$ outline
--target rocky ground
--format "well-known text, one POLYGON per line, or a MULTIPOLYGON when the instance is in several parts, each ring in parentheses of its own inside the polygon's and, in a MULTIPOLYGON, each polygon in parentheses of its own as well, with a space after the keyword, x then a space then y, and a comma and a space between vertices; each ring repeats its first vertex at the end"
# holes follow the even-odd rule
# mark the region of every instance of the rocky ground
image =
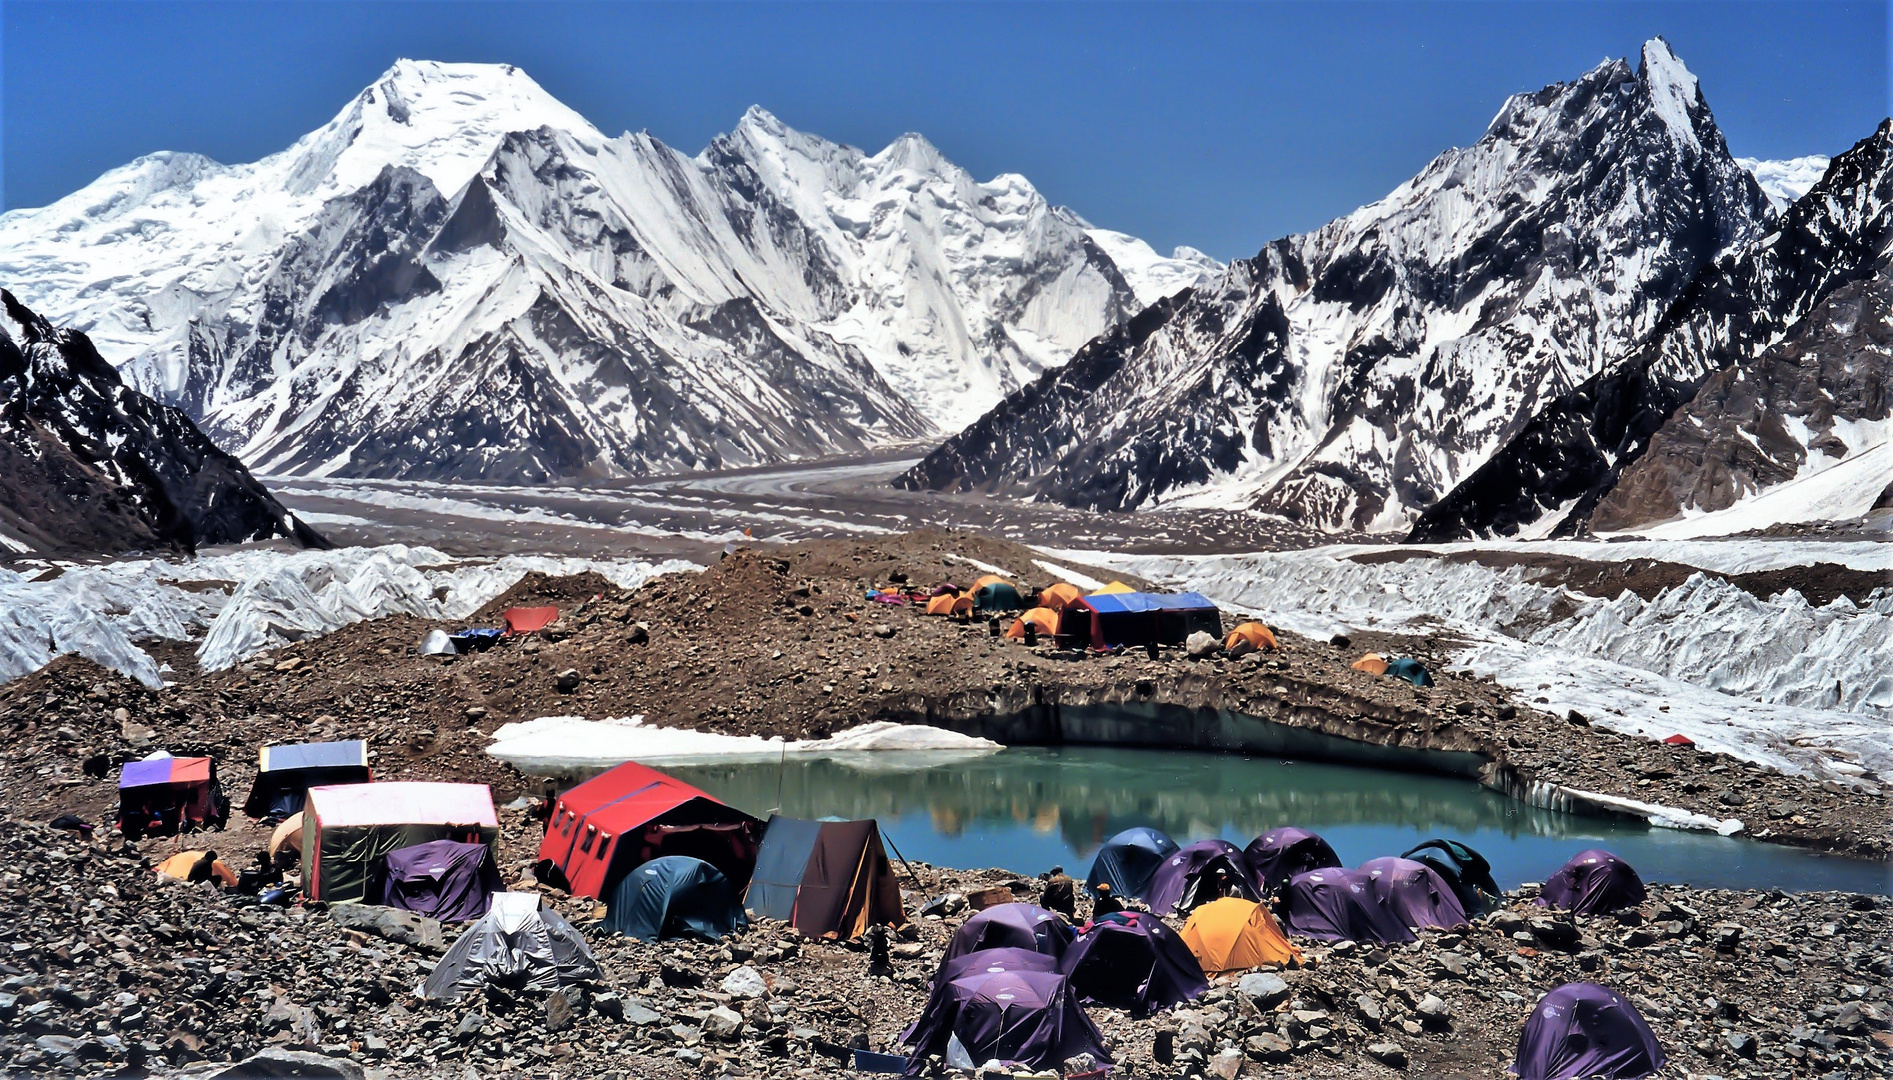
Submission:
MULTIPOLYGON (((320 908, 275 908, 203 885, 158 884, 149 853, 20 822, 0 823, 0 1061, 14 1073, 210 1075, 261 1051, 311 1051, 381 1076, 692 1077, 822 1077, 840 1074, 853 1046, 888 1051, 925 1002, 925 983, 963 914, 922 920, 892 948, 892 974, 872 974, 865 949, 802 939, 766 920, 722 942, 641 943, 600 931, 594 902, 539 889, 585 933, 606 972, 601 982, 552 995, 493 992, 432 1006, 411 995, 441 952, 342 925, 320 908)), ((1702 891, 1657 886, 1644 907, 1609 918, 1568 919, 1530 906, 1527 891, 1467 930, 1428 934, 1412 946, 1309 946, 1307 967, 1217 978, 1205 998, 1145 1021, 1100 1006, 1091 1009, 1124 1076, 1501 1077, 1533 1002, 1563 981, 1599 981, 1625 994, 1648 1018, 1672 1061, 1664 1076, 1865 1076, 1893 1074, 1893 901, 1868 896, 1702 891)), ((948 891, 1004 885, 1022 899, 1038 899, 1042 883, 999 872, 959 873, 919 865, 903 880, 910 906, 948 891)), ((511 875, 525 872, 540 823, 519 810, 505 813, 501 847, 511 875)))

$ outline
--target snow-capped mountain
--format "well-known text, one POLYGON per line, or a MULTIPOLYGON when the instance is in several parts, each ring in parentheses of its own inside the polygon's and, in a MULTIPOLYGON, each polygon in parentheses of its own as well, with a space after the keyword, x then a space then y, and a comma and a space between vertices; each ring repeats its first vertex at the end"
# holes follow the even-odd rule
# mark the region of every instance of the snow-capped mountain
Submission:
POLYGON ((1609 60, 1575 80, 1509 99, 1474 146, 1446 151, 1387 197, 1309 234, 1278 240, 1189 295, 1089 344, 1074 363, 1042 377, 946 444, 903 478, 909 486, 1014 491, 1093 508, 1250 504, 1331 529, 1396 530, 1472 473, 1543 406, 1596 372, 1651 332, 1703 265, 1763 232, 1773 214, 1754 178, 1731 159, 1694 78, 1660 38, 1644 45, 1640 67, 1609 60))
POLYGON ((201 546, 285 536, 305 546, 327 547, 327 542, 292 516, 236 460, 213 445, 184 414, 126 386, 83 333, 55 327, 0 288, 0 306, 19 334, 19 341, 0 323, 0 553, 71 555, 169 549, 191 551, 201 546))
POLYGON ((1789 159, 1763 160, 1748 158, 1736 158, 1736 163, 1754 175, 1776 209, 1782 210, 1805 194, 1826 172, 1831 159, 1823 155, 1808 155, 1789 159))
MULTIPOLYGON (((1869 363, 1874 357, 1871 326, 1841 314, 1865 303, 1893 269, 1893 121, 1885 121, 1874 134, 1832 161, 1826 175, 1758 238, 1709 266, 1635 352, 1552 401, 1480 469, 1415 522, 1412 539, 1431 540, 1523 532, 1565 536, 1589 527, 1593 513, 1627 470, 1638 469, 1636 484, 1612 500, 1606 519, 1616 527, 1705 510, 1726 496, 1707 493, 1721 485, 1713 463, 1679 463, 1673 451, 1696 438, 1678 431, 1662 442, 1673 449, 1642 469, 1637 465, 1667 422, 1692 423, 1690 412, 1671 419, 1716 372, 1738 367, 1734 381, 1747 381, 1750 362, 1762 361, 1753 378, 1775 380, 1778 365, 1802 366, 1799 350, 1816 343, 1840 360, 1856 350, 1869 363), (1856 283, 1869 283, 1866 291, 1841 299, 1841 291, 1856 283), (1701 484, 1687 477, 1706 468, 1701 484)), ((1845 421, 1878 422, 1884 402, 1884 366, 1860 375, 1869 382, 1854 414, 1836 396, 1827 411, 1845 421)), ((1780 415, 1748 417, 1754 423, 1793 425, 1827 415, 1812 402, 1800 406, 1771 393, 1763 407, 1780 415)), ((1739 412, 1717 421, 1737 438, 1758 438, 1759 427, 1745 425, 1739 412)), ((1812 449, 1822 438, 1811 430, 1796 441, 1812 449)), ((1805 393, 1832 396, 1836 390, 1816 386, 1805 393)))
POLYGON ((39 308, 90 333, 137 385, 190 411, 211 435, 264 472, 516 480, 735 466, 921 438, 952 430, 1151 301, 1221 270, 1213 260, 1184 248, 1170 258, 1049 204, 1020 176, 980 183, 913 134, 872 155, 792 130, 759 108, 693 158, 640 133, 608 138, 513 67, 401 61, 324 127, 255 164, 226 166, 192 154, 159 154, 137 160, 49 207, 0 215, 0 269, 39 308))

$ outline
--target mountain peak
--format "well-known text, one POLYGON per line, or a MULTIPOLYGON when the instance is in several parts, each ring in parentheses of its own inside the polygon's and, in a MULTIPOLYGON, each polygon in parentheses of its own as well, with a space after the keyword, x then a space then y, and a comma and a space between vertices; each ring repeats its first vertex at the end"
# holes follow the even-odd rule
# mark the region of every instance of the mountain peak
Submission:
POLYGON ((1701 147, 1692 113, 1705 107, 1697 79, 1674 53, 1664 39, 1659 36, 1648 40, 1642 47, 1642 62, 1638 75, 1650 93, 1653 107, 1679 145, 1700 151, 1701 147))

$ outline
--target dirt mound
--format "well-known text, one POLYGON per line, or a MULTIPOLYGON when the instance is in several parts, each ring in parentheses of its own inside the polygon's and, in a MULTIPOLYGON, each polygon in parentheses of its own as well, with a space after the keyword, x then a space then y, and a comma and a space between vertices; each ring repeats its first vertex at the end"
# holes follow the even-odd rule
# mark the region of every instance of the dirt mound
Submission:
POLYGON ((618 594, 623 591, 601 574, 591 571, 569 576, 554 576, 533 570, 499 596, 482 607, 468 620, 471 625, 499 626, 502 612, 514 607, 557 606, 563 613, 594 597, 618 594))

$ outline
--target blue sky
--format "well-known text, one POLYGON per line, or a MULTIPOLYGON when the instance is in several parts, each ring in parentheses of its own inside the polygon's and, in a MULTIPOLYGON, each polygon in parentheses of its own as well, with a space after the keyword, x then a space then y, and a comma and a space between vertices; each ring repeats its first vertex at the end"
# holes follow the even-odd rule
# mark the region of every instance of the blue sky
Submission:
POLYGON ((1868 134, 1889 109, 1886 3, 1780 3, 1094 4, 878 4, 304 3, 0 2, 0 140, 5 207, 42 205, 143 152, 193 150, 227 162, 255 160, 325 122, 397 57, 515 63, 607 132, 641 129, 692 153, 758 102, 795 127, 874 150, 913 129, 981 178, 1014 171, 1097 224, 1143 236, 1161 249, 1185 242, 1223 258, 1253 254, 1267 239, 1316 226, 1390 190, 1445 147, 1475 141, 1506 95, 1575 76, 1607 56, 1633 56, 1644 38, 1662 33, 1696 74, 1735 154, 1761 158, 1838 152, 1868 134))

